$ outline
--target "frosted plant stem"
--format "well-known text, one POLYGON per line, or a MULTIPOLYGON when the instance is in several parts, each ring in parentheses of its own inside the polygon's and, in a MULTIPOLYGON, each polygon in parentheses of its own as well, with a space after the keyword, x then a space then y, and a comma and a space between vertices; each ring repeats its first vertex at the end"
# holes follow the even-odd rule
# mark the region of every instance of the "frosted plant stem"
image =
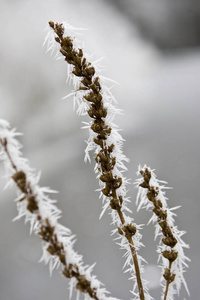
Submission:
MULTIPOLYGON (((92 121, 89 125, 91 134, 91 148, 96 149, 96 155, 95 159, 97 176, 100 179, 101 193, 106 201, 106 207, 110 206, 112 210, 113 224, 117 224, 119 233, 123 240, 122 244, 124 249, 129 252, 133 262, 129 270, 135 270, 140 300, 145 300, 145 295, 140 272, 141 274, 140 266, 136 252, 136 246, 133 238, 137 231, 136 226, 130 222, 131 218, 129 218, 125 215, 124 210, 130 211, 126 206, 126 187, 125 189, 126 180, 121 173, 126 169, 122 161, 127 160, 121 151, 122 145, 121 141, 123 140, 117 131, 113 123, 109 119, 110 114, 115 113, 115 108, 109 104, 110 108, 105 106, 105 99, 109 98, 109 94, 104 94, 99 75, 96 77, 96 71, 93 65, 87 61, 81 48, 75 49, 74 44, 74 39, 70 36, 65 36, 65 30, 64 25, 50 21, 49 24, 55 33, 55 40, 59 45, 59 50, 71 68, 71 72, 74 76, 72 80, 74 80, 76 89, 75 95, 80 95, 78 99, 82 112, 88 114, 92 121), (126 240, 126 249, 124 246, 126 240), (123 171, 119 171, 120 167, 123 171)), ((141 243, 135 238, 138 249, 141 243)), ((50 40, 49 46, 52 45, 50 40)))
MULTIPOLYGON (((169 278, 166 282, 166 287, 164 296, 164 300, 167 300, 167 296, 169 288, 170 281, 169 278)), ((169 262, 169 268, 168 268, 171 274, 171 270, 172 262, 169 262)))
POLYGON ((149 222, 155 223, 156 230, 155 231, 155 238, 160 235, 160 240, 157 251, 159 254, 159 259, 162 259, 162 264, 163 279, 165 279, 165 285, 162 285, 163 288, 162 293, 162 299, 167 300, 168 298, 173 300, 176 293, 179 294, 181 284, 184 284, 186 290, 189 296, 189 292, 184 277, 185 267, 189 267, 186 262, 191 260, 184 254, 184 248, 190 248, 182 239, 182 235, 186 232, 177 230, 179 229, 174 224, 174 217, 176 214, 172 212, 176 207, 169 209, 167 203, 167 199, 163 190, 166 189, 165 184, 166 182, 158 180, 153 171, 145 165, 142 169, 139 165, 138 173, 143 176, 136 181, 138 189, 137 202, 138 210, 142 208, 150 209, 154 212, 149 222))
POLYGON ((0 139, 0 143, 2 146, 8 158, 8 161, 9 159, 11 165, 15 172, 16 172, 18 171, 16 166, 13 161, 13 159, 12 159, 7 147, 7 140, 5 137, 4 139, 0 139))
MULTIPOLYGON (((127 236, 127 241, 128 239, 130 249, 134 264, 135 270, 137 281, 138 288, 139 294, 141 300, 145 300, 144 292, 143 287, 142 281, 141 278, 139 265, 137 255, 132 238, 131 236, 127 236)), ((117 212, 121 221, 122 226, 123 225, 125 224, 125 220, 122 212, 121 209, 117 209, 117 212)), ((117 197, 116 192, 115 190, 115 197, 117 197)))
MULTIPOLYGON (((58 255, 61 262, 64 266, 63 274, 67 277, 75 277, 79 283, 78 287, 82 292, 86 292, 86 290, 84 286, 90 285, 90 282, 86 282, 86 280, 82 274, 82 277, 79 273, 77 265, 76 268, 75 266, 76 271, 73 270, 70 275, 69 267, 68 269, 67 266, 65 254, 66 253, 61 253, 62 248, 59 244, 57 235, 54 236, 55 242, 52 241, 51 235, 51 231, 53 231, 53 227, 51 227, 50 222, 46 220, 46 224, 44 226, 42 218, 39 211, 38 212, 38 207, 36 203, 32 204, 32 213, 36 213, 37 214, 37 218, 40 222, 42 224, 41 229, 40 234, 43 240, 52 242, 49 248, 49 252, 52 252, 52 255, 58 255), (57 248, 55 253, 53 248, 57 248), (48 232, 45 232, 45 226, 46 227, 46 231, 48 232), (35 204, 35 209, 33 208, 34 206, 35 204)), ((12 159, 7 147, 7 141, 6 139, 2 140, 4 141, 0 140, 0 142, 13 168, 16 173, 14 174, 19 174, 19 172, 23 172, 18 170, 12 159)), ((26 198, 35 197, 29 183, 27 182, 26 186, 29 188, 24 189, 24 193, 26 198)), ((96 300, 101 300, 97 297, 95 289, 94 291, 90 290, 89 294, 92 298, 96 300)), ((16 183, 19 188, 22 188, 17 181, 13 175, 13 179, 16 183)), ((29 208, 30 210, 30 205, 29 208)), ((72 265, 71 268, 72 270, 72 265)))
POLYGON ((17 219, 25 215, 25 222, 29 221, 31 225, 31 231, 34 231, 43 240, 43 255, 42 260, 50 263, 50 272, 57 266, 62 265, 62 273, 66 278, 70 279, 70 294, 72 294, 72 290, 75 286, 79 294, 80 291, 88 296, 84 298, 89 300, 89 297, 96 300, 116 300, 116 298, 108 297, 106 289, 101 287, 101 283, 93 276, 90 273, 93 267, 83 267, 82 257, 75 252, 72 247, 74 243, 74 237, 69 229, 63 226, 57 222, 60 212, 53 204, 56 200, 52 200, 44 193, 53 192, 47 188, 42 188, 37 185, 37 180, 28 165, 26 160, 21 157, 20 146, 17 140, 13 139, 16 133, 7 129, 8 124, 0 119, 0 159, 4 161, 6 170, 17 186, 20 192, 21 192, 17 198, 18 215, 17 219), (1 129, 1 122, 5 128, 1 129))

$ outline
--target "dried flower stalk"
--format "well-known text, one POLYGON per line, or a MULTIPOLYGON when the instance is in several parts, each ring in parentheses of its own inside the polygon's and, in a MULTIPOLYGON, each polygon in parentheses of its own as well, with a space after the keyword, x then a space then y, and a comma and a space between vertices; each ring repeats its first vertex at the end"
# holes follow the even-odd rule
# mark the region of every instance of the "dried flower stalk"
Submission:
MULTIPOLYGON (((92 148, 96 144, 97 153, 95 159, 97 165, 96 169, 99 173, 98 177, 101 183, 101 191, 104 196, 104 199, 109 199, 109 205, 114 212, 114 219, 118 218, 120 220, 118 228, 118 233, 124 237, 127 241, 134 265, 140 300, 145 300, 145 292, 146 294, 146 298, 151 299, 146 290, 144 291, 140 271, 140 267, 133 238, 137 230, 136 225, 129 222, 130 218, 126 217, 124 210, 125 209, 123 193, 120 192, 120 187, 123 186, 123 179, 117 168, 117 163, 122 165, 121 158, 119 161, 115 154, 116 148, 120 147, 113 142, 111 137, 114 130, 106 121, 108 113, 108 109, 105 107, 102 89, 99 76, 96 76, 96 72, 93 66, 84 56, 82 48, 76 49, 74 48, 73 41, 70 36, 65 36, 65 29, 63 25, 50 21, 49 24, 55 33, 55 40, 60 46, 60 52, 64 57, 65 61, 72 66, 71 73, 78 77, 80 82, 78 87, 76 90, 76 94, 81 91, 85 93, 82 96, 82 100, 86 105, 86 110, 88 114, 93 120, 89 126, 93 133, 91 134, 92 140, 89 144, 93 143, 92 148)), ((107 209, 108 205, 108 201, 105 206, 107 209)), ((120 153, 122 157, 121 150, 120 153)))
POLYGON ((62 265, 62 273, 66 278, 70 278, 70 294, 72 294, 72 290, 74 287, 79 291, 84 293, 89 296, 87 299, 91 298, 97 300, 116 299, 106 295, 107 291, 103 288, 98 280, 90 274, 93 267, 84 267, 81 256, 79 255, 73 250, 74 238, 70 230, 59 224, 57 220, 60 218, 60 211, 52 204, 56 200, 51 200, 46 193, 54 192, 46 188, 42 188, 38 186, 38 179, 37 177, 28 166, 27 160, 21 157, 20 145, 15 138, 18 134, 8 129, 10 125, 5 121, 0 119, 0 159, 4 161, 8 179, 12 179, 17 186, 20 193, 17 199, 18 215, 16 219, 18 219, 25 215, 25 221, 29 221, 31 225, 31 232, 33 231, 43 240, 43 255, 42 260, 50 263, 50 273, 57 266, 62 265))
POLYGON ((163 262, 163 277, 167 283, 163 288, 163 300, 173 299, 174 294, 179 293, 182 282, 183 283, 189 295, 189 291, 187 285, 183 276, 184 268, 189 266, 185 262, 190 260, 184 255, 183 248, 189 248, 189 246, 182 241, 181 237, 185 232, 179 230, 174 224, 174 219, 172 218, 176 215, 171 211, 180 207, 176 207, 170 210, 167 206, 165 194, 162 190, 167 188, 159 183, 167 183, 162 181, 157 180, 155 175, 153 171, 148 167, 144 166, 143 168, 139 167, 138 174, 142 174, 142 178, 141 178, 135 182, 139 190, 138 191, 137 201, 138 205, 138 209, 144 208, 148 209, 152 209, 154 214, 149 223, 152 222, 156 223, 156 229, 155 236, 161 235, 160 245, 158 247, 158 252, 163 262))

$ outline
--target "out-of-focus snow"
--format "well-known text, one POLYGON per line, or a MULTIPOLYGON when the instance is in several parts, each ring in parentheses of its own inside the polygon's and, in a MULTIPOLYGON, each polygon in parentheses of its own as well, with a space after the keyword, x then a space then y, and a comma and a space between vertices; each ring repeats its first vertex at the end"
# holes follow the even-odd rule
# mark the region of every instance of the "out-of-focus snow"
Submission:
MULTIPOLYGON (((200 243, 193 235, 198 237, 199 203, 198 199, 199 163, 199 134, 200 86, 198 82, 200 77, 200 52, 198 48, 165 56, 152 45, 142 39, 137 31, 124 15, 117 11, 108 3, 96 0, 20 1, 12 1, 2 0, 0 15, 1 24, 0 39, 1 43, 0 54, 1 75, 0 80, 0 118, 5 118, 25 136, 21 140, 25 146, 25 151, 33 167, 42 170, 42 179, 44 184, 60 191, 60 200, 59 204, 63 211, 65 225, 70 227, 78 235, 77 246, 79 252, 84 254, 84 261, 90 263, 97 261, 95 272, 114 296, 124 299, 132 298, 130 294, 131 284, 122 273, 121 268, 124 262, 120 251, 110 238, 110 219, 105 217, 99 222, 101 204, 98 200, 98 194, 93 191, 99 186, 92 171, 94 165, 84 165, 83 161, 85 142, 88 137, 86 132, 80 129, 82 120, 74 113, 72 99, 59 100, 70 92, 70 88, 65 83, 67 71, 65 61, 55 61, 42 46, 45 35, 44 29, 49 20, 58 21, 66 20, 74 26, 88 28, 81 38, 85 43, 86 52, 93 54, 94 60, 103 57, 102 64, 105 68, 104 75, 118 82, 112 91, 119 103, 119 108, 124 109, 124 115, 117 117, 116 123, 123 129, 122 136, 126 138, 125 154, 132 159, 129 168, 129 174, 134 180, 137 164, 146 163, 157 170, 158 176, 168 181, 170 186, 174 186, 174 193, 170 192, 171 201, 170 206, 182 205, 177 220, 179 228, 184 228, 190 232, 185 236, 192 249, 187 255, 194 261, 186 277, 192 298, 197 299, 198 255, 197 250, 200 243)), ((7 191, 1 193, 0 212, 1 259, 0 264, 0 291, 2 299, 25 299, 34 300, 38 298, 55 299, 59 288, 60 299, 66 299, 67 290, 65 280, 61 280, 59 275, 49 279, 48 270, 33 262, 32 254, 28 262, 27 254, 23 254, 21 244, 29 243, 28 230, 22 222, 14 225, 11 221, 16 215, 13 193, 7 191)), ((148 228, 142 242, 146 245, 143 256, 151 263, 155 263, 157 257, 153 240, 153 232, 148 228)), ((134 217, 139 224, 147 222, 148 217, 143 211, 139 216, 134 213, 134 217)), ((131 188, 132 210, 135 211, 134 192, 131 188)), ((151 296, 159 298, 159 290, 154 290, 151 296)), ((0 165, 0 176, 4 170, 0 165)), ((1 188, 4 182, 0 180, 1 188)))

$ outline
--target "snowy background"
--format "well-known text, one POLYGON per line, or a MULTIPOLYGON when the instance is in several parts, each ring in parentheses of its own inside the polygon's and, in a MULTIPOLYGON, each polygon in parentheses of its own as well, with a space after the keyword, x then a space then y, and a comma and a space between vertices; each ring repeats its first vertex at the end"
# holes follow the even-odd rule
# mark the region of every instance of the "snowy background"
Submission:
MULTIPOLYGON (((83 161, 85 144, 88 132, 80 129, 83 119, 78 117, 74 111, 72 99, 59 100, 70 92, 71 87, 65 84, 66 76, 66 64, 61 60, 56 62, 42 47, 45 34, 44 30, 49 20, 58 21, 66 20, 76 27, 89 28, 84 33, 82 38, 85 43, 87 52, 93 54, 94 59, 104 57, 102 63, 105 68, 104 74, 118 82, 113 91, 120 108, 124 110, 124 115, 117 118, 116 123, 123 129, 122 134, 125 139, 124 152, 130 159, 128 175, 134 182, 138 163, 146 164, 156 169, 157 177, 167 181, 173 190, 168 191, 169 206, 181 205, 176 222, 180 230, 186 230, 185 240, 192 248, 185 253, 193 260, 185 276, 191 293, 191 299, 197 299, 199 294, 199 223, 200 216, 199 193, 200 165, 199 155, 200 101, 200 41, 199 37, 200 23, 200 1, 159 1, 154 0, 142 1, 120 0, 112 1, 82 0, 14 1, 0 0, 1 7, 0 16, 1 27, 0 34, 0 118, 4 118, 25 135, 20 139, 24 146, 24 155, 29 158, 32 166, 38 170, 42 170, 41 184, 58 190, 58 206, 63 212, 62 223, 71 229, 77 236, 76 250, 83 255, 86 264, 97 262, 94 272, 105 285, 112 295, 124 299, 130 299, 132 283, 122 271, 123 261, 122 252, 110 237, 111 228, 109 215, 105 215, 99 222, 101 203, 95 190, 99 187, 93 171, 94 163, 85 165, 83 161)), ((12 219, 16 216, 15 195, 15 188, 1 192, 0 211, 0 300, 31 300, 44 299, 53 300, 56 296, 60 300, 68 299, 68 289, 67 282, 56 270, 50 279, 47 267, 38 263, 42 253, 39 238, 29 235, 29 228, 23 224, 23 220, 13 223, 12 219)), ((147 277, 152 280, 151 295, 156 299, 160 298, 160 290, 158 285, 159 271, 156 267, 156 244, 153 240, 153 228, 149 226, 143 230, 143 243, 147 246, 141 252, 149 263, 146 272, 147 277)), ((136 213, 135 201, 136 191, 130 184, 131 207, 137 224, 146 223, 152 214, 146 212, 136 213)), ((189 299, 183 288, 179 299, 189 299)), ((0 187, 2 190, 6 182, 0 178, 0 187)), ((2 178, 4 171, 1 164, 0 177, 2 178)))

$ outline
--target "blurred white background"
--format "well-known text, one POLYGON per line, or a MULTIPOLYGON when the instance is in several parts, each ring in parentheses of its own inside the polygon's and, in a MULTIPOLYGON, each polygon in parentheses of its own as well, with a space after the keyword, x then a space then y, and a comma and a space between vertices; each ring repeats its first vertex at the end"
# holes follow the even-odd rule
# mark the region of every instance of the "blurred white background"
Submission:
MULTIPOLYGON (((0 118, 4 118, 25 135, 20 139, 24 146, 24 155, 30 159, 31 165, 38 170, 42 170, 41 184, 58 190, 58 206, 63 212, 62 223, 71 229, 77 236, 76 250, 83 255, 86 264, 97 262, 94 272, 105 285, 112 295, 124 299, 130 299, 132 284, 122 270, 123 263, 122 252, 110 236, 111 228, 109 215, 105 215, 100 222, 101 202, 97 193, 98 183, 93 173, 94 163, 85 165, 83 161, 85 142, 89 133, 80 129, 83 119, 78 117, 73 110, 72 99, 59 100, 73 88, 66 85, 66 64, 62 60, 56 61, 42 47, 45 35, 44 29, 49 20, 58 21, 66 20, 76 27, 89 28, 84 33, 82 38, 85 43, 87 52, 92 53, 95 59, 104 57, 105 75, 120 83, 112 90, 125 114, 117 118, 116 123, 123 129, 122 134, 125 139, 124 152, 131 159, 127 176, 135 180, 137 165, 145 163, 155 169, 159 179, 167 180, 174 189, 168 192, 169 206, 181 205, 176 222, 180 230, 186 230, 185 240, 192 248, 185 253, 193 260, 185 276, 191 293, 191 299, 198 299, 199 267, 199 220, 200 216, 199 193, 200 165, 199 157, 200 65, 200 24, 200 1, 161 1, 155 0, 141 1, 119 0, 114 1, 92 0, 50 0, 46 1, 0 0, 0 20, 1 24, 0 37, 0 118)), ((66 279, 61 277, 55 270, 51 279, 47 267, 38 263, 42 253, 40 239, 29 235, 29 228, 23 224, 23 220, 13 223, 12 219, 16 216, 15 189, 1 191, 0 212, 0 300, 7 300, 68 299, 68 288, 66 279)), ((156 299, 160 299, 160 290, 158 283, 156 244, 153 239, 154 229, 150 226, 144 229, 143 243, 147 246, 141 252, 149 263, 146 273, 154 283, 151 287, 151 295, 156 299)), ((131 205, 136 223, 146 223, 152 214, 146 212, 136 213, 135 201, 136 191, 130 184, 131 205)), ((178 299, 189 299, 183 288, 178 299)), ((0 187, 2 190, 6 182, 0 178, 0 187)), ((4 171, 1 164, 0 177, 2 178, 4 171)))

